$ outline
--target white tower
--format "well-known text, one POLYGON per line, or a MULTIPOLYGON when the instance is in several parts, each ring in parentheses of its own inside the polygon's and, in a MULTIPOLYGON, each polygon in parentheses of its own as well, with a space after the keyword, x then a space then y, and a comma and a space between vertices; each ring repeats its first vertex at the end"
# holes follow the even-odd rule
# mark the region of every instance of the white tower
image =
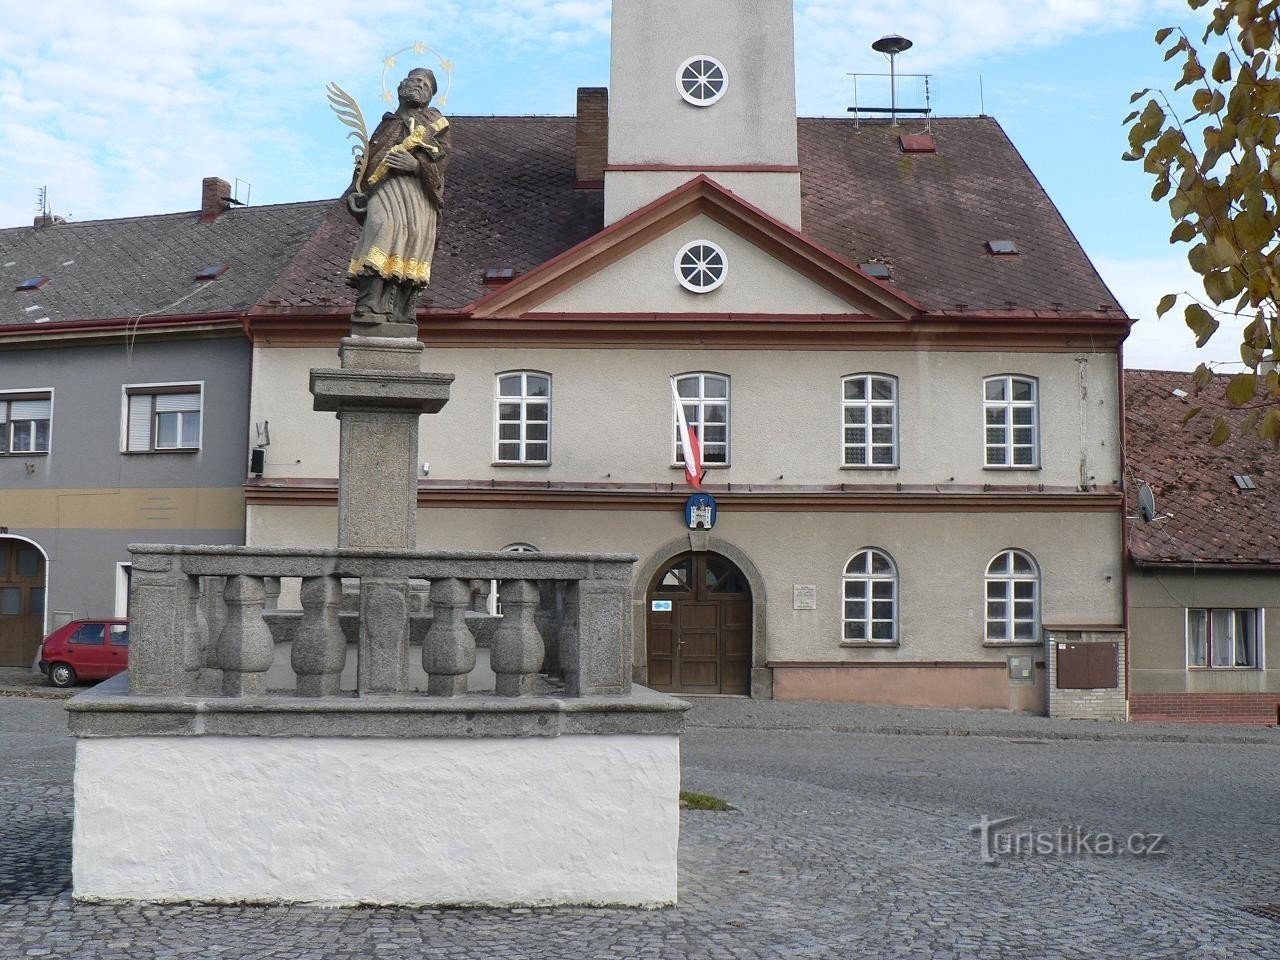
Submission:
POLYGON ((612 11, 612 49, 609 133, 609 166, 606 173, 605 222, 613 223, 702 173, 791 227, 800 227, 800 176, 797 164, 793 0, 614 0, 612 11))

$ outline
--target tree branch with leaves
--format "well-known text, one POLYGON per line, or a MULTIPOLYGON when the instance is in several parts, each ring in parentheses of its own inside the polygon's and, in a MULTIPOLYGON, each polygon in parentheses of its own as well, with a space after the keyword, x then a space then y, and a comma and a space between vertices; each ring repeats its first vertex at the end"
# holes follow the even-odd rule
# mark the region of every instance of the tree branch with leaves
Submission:
MULTIPOLYGON (((1172 293, 1162 297, 1156 312, 1161 317, 1183 301, 1183 316, 1201 348, 1218 332, 1222 318, 1246 319, 1239 351, 1246 371, 1231 378, 1226 394, 1230 404, 1247 411, 1238 428, 1280 445, 1280 377, 1276 365, 1280 343, 1280 76, 1276 75, 1280 41, 1280 0, 1186 0, 1193 11, 1210 6, 1210 19, 1198 48, 1180 28, 1165 27, 1155 33, 1156 44, 1166 48, 1165 61, 1181 59, 1181 74, 1172 89, 1190 93, 1189 114, 1181 119, 1165 92, 1146 89, 1132 94, 1131 103, 1148 100, 1125 119, 1130 147, 1123 159, 1139 163, 1155 178, 1152 200, 1167 200, 1174 225, 1169 242, 1189 245, 1187 263, 1203 280, 1204 297, 1172 293)), ((1233 432, 1224 416, 1216 415, 1210 442, 1220 446, 1233 432)), ((1202 362, 1192 376, 1198 390, 1210 384, 1213 372, 1202 362)), ((1203 412, 1194 406, 1184 423, 1203 412)))

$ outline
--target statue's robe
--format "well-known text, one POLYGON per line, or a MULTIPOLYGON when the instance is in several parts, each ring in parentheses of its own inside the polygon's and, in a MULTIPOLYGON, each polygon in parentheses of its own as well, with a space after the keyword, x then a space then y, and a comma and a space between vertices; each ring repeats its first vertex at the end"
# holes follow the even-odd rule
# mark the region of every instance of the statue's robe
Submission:
POLYGON ((371 138, 365 183, 361 185, 369 200, 363 228, 348 268, 348 280, 354 284, 361 272, 373 271, 385 279, 422 286, 429 282, 443 204, 444 174, 449 144, 448 122, 438 110, 429 107, 415 112, 413 130, 407 119, 387 112, 371 138), (406 145, 419 163, 416 173, 387 172, 382 163, 391 148, 406 145))

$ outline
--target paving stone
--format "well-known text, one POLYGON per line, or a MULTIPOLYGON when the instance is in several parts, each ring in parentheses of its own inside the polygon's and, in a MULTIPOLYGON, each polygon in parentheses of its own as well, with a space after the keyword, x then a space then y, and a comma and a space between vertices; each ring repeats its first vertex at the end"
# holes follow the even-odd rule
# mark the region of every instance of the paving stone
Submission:
POLYGON ((408 960, 592 958, 688 958, 692 960, 1020 958, 1149 960, 1192 957, 1273 960, 1280 955, 1280 925, 1239 909, 1267 898, 1280 901, 1280 817, 1268 800, 1280 794, 1280 754, 1273 742, 1184 743, 1047 740, 1029 745, 994 736, 897 736, 840 732, 829 708, 745 707, 753 721, 736 728, 721 722, 728 708, 697 705, 682 751, 685 787, 724 797, 732 812, 688 811, 682 815, 680 905, 664 910, 533 909, 526 912, 480 910, 75 904, 69 895, 72 751, 60 702, 0 697, 0 956, 97 960, 211 957, 227 960, 408 960), (1118 834, 1167 833, 1172 849, 1166 857, 1011 856, 983 865, 970 825, 983 817, 1019 816, 1015 828, 1046 832, 1072 826, 1118 834))

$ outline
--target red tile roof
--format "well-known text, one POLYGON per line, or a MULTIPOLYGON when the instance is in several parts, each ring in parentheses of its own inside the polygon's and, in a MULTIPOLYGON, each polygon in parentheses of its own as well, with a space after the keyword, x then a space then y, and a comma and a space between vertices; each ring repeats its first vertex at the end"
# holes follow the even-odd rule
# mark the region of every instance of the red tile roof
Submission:
POLYGON ((1128 516, 1137 517, 1136 480, 1151 484, 1160 518, 1148 523, 1130 520, 1130 554, 1140 563, 1280 564, 1280 453, 1254 436, 1240 437, 1236 431, 1223 447, 1211 447, 1208 441, 1215 415, 1221 414, 1237 427, 1246 413, 1229 405, 1224 397, 1229 375, 1217 375, 1209 387, 1196 397, 1190 373, 1128 369, 1125 374, 1128 516), (1251 475, 1258 489, 1242 492, 1232 478, 1236 474, 1251 475), (1205 412, 1182 427, 1179 422, 1194 406, 1202 406, 1205 412), (1173 395, 1175 387, 1191 395, 1184 399, 1173 395))
MULTIPOLYGON (((890 265, 897 288, 932 310, 1032 310, 1078 312, 1119 307, 1047 195, 997 123, 989 118, 936 119, 930 123, 936 154, 903 154, 897 137, 904 131, 885 122, 802 118, 798 124, 804 234, 851 262, 881 261, 890 265), (1017 257, 993 257, 984 246, 990 239, 1013 239, 1022 253, 1017 257)), ((422 307, 460 309, 485 294, 483 273, 489 267, 509 267, 522 275, 593 235, 603 227, 602 192, 575 188, 575 119, 555 117, 458 117, 453 119, 453 147, 443 229, 431 283, 422 307)), ((342 277, 358 231, 354 219, 338 204, 261 301, 291 307, 328 306, 352 302, 342 277)))

